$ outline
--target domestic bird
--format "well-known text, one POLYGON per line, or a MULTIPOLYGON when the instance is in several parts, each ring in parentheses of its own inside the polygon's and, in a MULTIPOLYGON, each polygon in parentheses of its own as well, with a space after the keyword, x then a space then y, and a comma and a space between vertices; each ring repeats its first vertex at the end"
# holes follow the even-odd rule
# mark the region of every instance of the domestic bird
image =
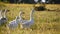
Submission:
POLYGON ((21 28, 30 28, 30 26, 34 24, 33 14, 34 10, 33 8, 30 14, 30 19, 28 20, 22 20, 22 23, 19 24, 21 24, 21 28))
POLYGON ((23 18, 22 19, 22 14, 23 14, 25 13, 21 10, 19 13, 19 20, 18 24, 20 24, 22 22, 23 18))
POLYGON ((8 19, 7 19, 6 14, 10 10, 4 9, 3 11, 1 11, 0 26, 6 23, 8 19), (4 15, 2 16, 2 15, 4 15), (3 14, 2 14, 3 13, 3 14))
POLYGON ((9 29, 14 29, 18 27, 18 21, 19 17, 17 15, 16 18, 14 20, 10 21, 8 25, 9 29))
POLYGON ((24 12, 20 11, 19 14, 19 16, 15 16, 17 17, 13 20, 9 22, 8 26, 10 29, 14 29, 18 27, 19 22, 23 21, 22 20, 22 14, 24 14, 24 12))
POLYGON ((2 10, 0 10, 0 21, 2 17, 2 10))

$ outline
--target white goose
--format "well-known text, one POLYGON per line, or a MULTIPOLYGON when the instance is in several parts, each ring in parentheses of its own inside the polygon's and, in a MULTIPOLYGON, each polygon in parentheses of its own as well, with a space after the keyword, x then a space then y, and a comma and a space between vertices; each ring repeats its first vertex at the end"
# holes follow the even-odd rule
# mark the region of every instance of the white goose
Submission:
POLYGON ((17 28, 17 27, 19 23, 19 19, 21 23, 22 18, 21 20, 21 17, 23 13, 23 12, 20 11, 19 14, 21 16, 17 17, 19 16, 16 16, 16 19, 12 21, 10 21, 8 27, 9 25, 10 30, 11 29, 17 28))
POLYGON ((30 14, 30 19, 28 20, 22 20, 21 27, 22 28, 29 28, 32 24, 33 26, 34 21, 33 18, 33 14, 34 10, 33 8, 30 14))
POLYGON ((12 29, 17 28, 18 24, 18 21, 19 17, 17 16, 15 17, 17 18, 12 21, 10 21, 8 25, 9 29, 12 29))
POLYGON ((24 12, 22 12, 22 9, 19 13, 19 23, 17 24, 20 24, 21 23, 23 19, 22 18, 22 14, 24 14, 24 12))
POLYGON ((0 24, 1 25, 5 24, 7 22, 7 18, 6 15, 7 11, 10 11, 5 9, 3 9, 5 10, 1 12, 0 24), (2 12, 4 12, 3 15, 2 17, 2 12))

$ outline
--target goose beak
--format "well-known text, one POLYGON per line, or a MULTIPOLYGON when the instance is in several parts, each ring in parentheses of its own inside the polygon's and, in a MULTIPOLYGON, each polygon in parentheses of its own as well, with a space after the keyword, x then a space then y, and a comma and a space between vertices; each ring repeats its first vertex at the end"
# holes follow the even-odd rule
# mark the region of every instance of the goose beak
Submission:
POLYGON ((11 10, 5 9, 3 10, 2 11, 2 12, 6 12, 4 11, 8 12, 11 10))
POLYGON ((10 10, 7 10, 8 13, 10 10))
POLYGON ((19 19, 19 16, 16 16, 16 19, 19 19))
POLYGON ((22 14, 25 14, 25 12, 22 12, 22 14))
POLYGON ((11 10, 6 10, 9 12, 11 10))

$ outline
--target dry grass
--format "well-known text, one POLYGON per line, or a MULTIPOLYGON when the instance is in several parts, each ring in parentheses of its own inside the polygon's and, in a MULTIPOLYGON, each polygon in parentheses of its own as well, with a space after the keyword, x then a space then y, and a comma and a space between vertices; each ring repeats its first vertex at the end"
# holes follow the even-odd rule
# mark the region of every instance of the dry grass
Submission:
MULTIPOLYGON (((34 25, 31 26, 32 32, 29 28, 29 30, 20 29, 22 28, 18 27, 17 28, 15 31, 11 30, 10 31, 11 31, 10 34, 60 34, 60 12, 57 11, 59 10, 55 11, 35 11, 33 17, 34 15, 34 25)), ((8 21, 9 24, 9 21, 13 20, 14 18, 15 20, 15 16, 17 16, 20 10, 21 10, 22 8, 25 13, 23 16, 23 18, 28 19, 29 19, 30 12, 33 6, 33 4, 5 4, 4 3, 5 7, 2 7, 2 9, 5 9, 6 8, 10 10, 11 11, 7 13, 8 21)), ((50 4, 46 4, 46 8, 51 9, 57 9, 57 7, 60 11, 60 6, 59 8, 60 5, 56 4, 58 5, 54 4, 55 5, 51 4, 53 5, 50 4)), ((1 27, 0 28, 0 34, 9 34, 9 31, 7 28, 8 27, 3 26, 1 27)), ((2 4, 2 3, 1 2, 1 4, 2 4)), ((1 9, 1 8, 0 8, 0 9, 1 9)))

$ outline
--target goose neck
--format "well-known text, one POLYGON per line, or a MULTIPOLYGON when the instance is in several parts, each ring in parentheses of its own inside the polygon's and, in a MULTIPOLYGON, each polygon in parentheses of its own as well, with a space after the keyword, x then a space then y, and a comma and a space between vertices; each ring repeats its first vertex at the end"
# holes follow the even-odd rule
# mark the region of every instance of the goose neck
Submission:
POLYGON ((33 11, 31 11, 30 16, 30 20, 33 20, 33 11))

